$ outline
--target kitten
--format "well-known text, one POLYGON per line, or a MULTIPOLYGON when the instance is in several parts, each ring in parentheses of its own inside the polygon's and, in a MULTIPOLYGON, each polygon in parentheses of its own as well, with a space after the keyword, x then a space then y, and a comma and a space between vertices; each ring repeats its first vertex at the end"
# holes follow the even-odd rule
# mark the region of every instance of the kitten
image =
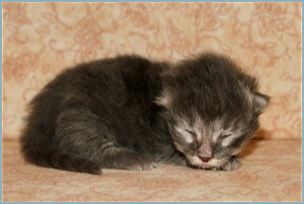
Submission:
POLYGON ((242 72, 229 58, 212 53, 204 53, 198 57, 175 64, 163 62, 153 62, 140 56, 121 56, 114 58, 100 60, 78 65, 63 72, 48 84, 44 88, 31 102, 31 112, 28 117, 27 125, 20 139, 22 150, 26 160, 37 165, 72 171, 100 174, 102 168, 109 168, 133 170, 148 170, 153 168, 159 163, 191 166, 195 168, 225 170, 232 170, 239 167, 237 155, 259 126, 258 118, 268 104, 269 97, 258 92, 256 79, 242 72))

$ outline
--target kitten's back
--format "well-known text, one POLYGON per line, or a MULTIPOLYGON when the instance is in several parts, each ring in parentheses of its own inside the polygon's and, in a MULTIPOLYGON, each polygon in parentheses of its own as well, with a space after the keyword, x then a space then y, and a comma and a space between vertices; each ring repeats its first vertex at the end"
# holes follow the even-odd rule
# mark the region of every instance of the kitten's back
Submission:
MULTIPOLYGON (((44 87, 41 91, 30 103, 30 113, 27 118, 27 124, 20 139, 22 151, 27 161, 42 166, 57 168, 73 171, 86 172, 96 174, 100 173, 100 166, 89 159, 71 154, 58 146, 59 141, 55 138, 59 114, 72 103, 79 103, 81 107, 85 106, 98 115, 102 115, 104 120, 111 124, 118 123, 115 128, 119 128, 120 113, 121 105, 128 102, 132 98, 137 98, 141 103, 148 105, 156 93, 155 90, 160 89, 160 82, 155 80, 156 83, 149 83, 152 79, 156 79, 163 68, 152 63, 148 60, 137 56, 122 56, 114 58, 94 61, 78 65, 64 71, 44 87)), ((85 117, 79 113, 77 117, 85 117)))

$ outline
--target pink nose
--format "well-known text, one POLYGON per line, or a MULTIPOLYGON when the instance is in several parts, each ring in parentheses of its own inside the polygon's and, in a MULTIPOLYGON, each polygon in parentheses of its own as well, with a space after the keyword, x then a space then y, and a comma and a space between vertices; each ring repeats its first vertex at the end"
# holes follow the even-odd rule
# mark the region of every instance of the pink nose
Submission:
POLYGON ((211 157, 200 157, 200 158, 203 162, 207 162, 212 159, 211 158, 211 157))

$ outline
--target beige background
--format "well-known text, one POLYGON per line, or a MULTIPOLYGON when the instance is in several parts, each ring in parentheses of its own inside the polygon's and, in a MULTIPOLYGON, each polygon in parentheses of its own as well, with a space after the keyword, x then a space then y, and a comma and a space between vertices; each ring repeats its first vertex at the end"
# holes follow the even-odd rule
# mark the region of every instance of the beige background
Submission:
POLYGON ((41 88, 58 73, 65 68, 84 61, 127 53, 135 53, 155 59, 176 61, 208 49, 227 54, 237 61, 249 72, 257 76, 260 80, 260 86, 262 91, 272 96, 272 104, 262 118, 263 136, 267 138, 300 138, 301 134, 301 30, 301 3, 296 3, 3 3, 3 68, 4 138, 18 138, 22 127, 26 105, 41 88))

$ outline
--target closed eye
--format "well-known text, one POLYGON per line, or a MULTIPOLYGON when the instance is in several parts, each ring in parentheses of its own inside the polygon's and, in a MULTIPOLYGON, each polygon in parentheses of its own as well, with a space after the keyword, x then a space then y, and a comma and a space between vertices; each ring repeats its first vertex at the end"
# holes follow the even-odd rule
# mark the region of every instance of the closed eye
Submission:
POLYGON ((194 132, 188 129, 181 128, 177 127, 175 127, 176 132, 177 132, 181 139, 182 138, 186 143, 190 143, 189 144, 193 142, 195 138, 194 136, 194 132))
POLYGON ((231 136, 233 134, 228 133, 226 134, 224 134, 219 137, 222 139, 222 140, 226 138, 231 136))
POLYGON ((187 129, 185 129, 185 133, 186 131, 190 136, 191 134, 191 140, 192 138, 191 142, 188 142, 190 146, 190 149, 193 151, 197 151, 199 147, 199 145, 197 141, 196 133, 194 131, 187 129))
POLYGON ((197 140, 196 137, 196 133, 193 131, 189 129, 184 129, 185 133, 190 137, 185 137, 185 138, 187 142, 188 143, 195 144, 197 140))
POLYGON ((185 130, 185 131, 193 136, 195 136, 195 132, 194 132, 190 130, 185 130))

